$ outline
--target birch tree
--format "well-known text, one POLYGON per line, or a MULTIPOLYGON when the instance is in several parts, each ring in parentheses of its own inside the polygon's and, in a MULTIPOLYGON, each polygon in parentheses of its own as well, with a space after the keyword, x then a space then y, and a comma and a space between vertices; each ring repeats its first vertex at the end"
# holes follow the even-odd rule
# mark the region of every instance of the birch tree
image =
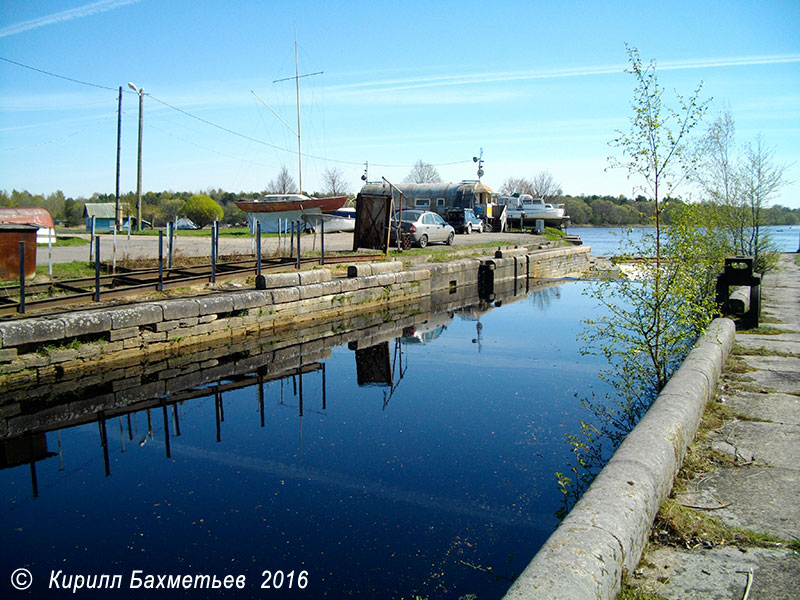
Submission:
MULTIPOLYGON (((694 318, 693 299, 683 286, 686 265, 667 260, 664 254, 665 232, 662 221, 666 198, 675 195, 678 187, 690 174, 694 166, 694 154, 689 143, 689 134, 702 118, 709 103, 700 101, 702 82, 688 98, 677 95, 674 108, 664 102, 664 91, 658 80, 655 61, 644 64, 636 48, 627 47, 630 66, 626 71, 634 77, 635 85, 629 131, 619 131, 610 144, 621 153, 608 159, 612 168, 624 168, 654 204, 654 229, 652 235, 644 235, 638 252, 650 259, 641 265, 638 280, 601 285, 594 296, 611 310, 611 317, 591 324, 594 329, 587 335, 590 342, 599 343, 617 377, 629 382, 632 368, 643 389, 658 392, 665 386, 674 367, 681 359, 687 345, 705 325, 694 318)), ((635 385, 628 392, 635 393, 635 385)))

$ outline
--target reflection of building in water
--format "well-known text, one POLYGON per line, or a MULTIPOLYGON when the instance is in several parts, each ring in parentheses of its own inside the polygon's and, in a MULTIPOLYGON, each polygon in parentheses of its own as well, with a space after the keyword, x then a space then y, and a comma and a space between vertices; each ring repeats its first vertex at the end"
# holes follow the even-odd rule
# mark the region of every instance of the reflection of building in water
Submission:
POLYGON ((46 434, 42 432, 30 434, 20 437, 0 441, 0 469, 12 468, 22 466, 26 464, 30 465, 32 491, 33 497, 38 497, 38 479, 36 469, 36 462, 58 455, 49 451, 48 452, 46 434))
POLYGON ((403 360, 403 353, 402 338, 394 338, 393 343, 393 352, 390 352, 390 345, 388 340, 365 347, 359 347, 358 342, 352 342, 347 346, 355 352, 357 375, 357 382, 359 386, 379 386, 383 388, 383 408, 385 409, 397 389, 405 374, 407 366, 403 360))

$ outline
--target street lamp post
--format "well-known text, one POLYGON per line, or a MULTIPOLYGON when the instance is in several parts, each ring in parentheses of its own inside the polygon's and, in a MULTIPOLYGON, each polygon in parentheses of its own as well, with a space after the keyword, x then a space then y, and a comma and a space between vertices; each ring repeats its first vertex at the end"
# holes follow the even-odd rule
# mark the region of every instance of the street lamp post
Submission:
POLYGON ((142 162, 142 136, 143 114, 143 104, 144 88, 139 88, 129 81, 128 86, 139 95, 139 113, 138 136, 137 180, 137 230, 142 231, 142 210, 141 184, 142 162))

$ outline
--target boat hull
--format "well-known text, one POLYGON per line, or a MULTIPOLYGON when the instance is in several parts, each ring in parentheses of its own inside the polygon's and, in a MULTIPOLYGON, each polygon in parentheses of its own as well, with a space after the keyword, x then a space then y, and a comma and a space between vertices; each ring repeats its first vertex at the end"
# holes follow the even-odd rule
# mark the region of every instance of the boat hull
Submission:
POLYGON ((514 219, 519 219, 523 214, 526 221, 531 220, 542 219, 546 220, 561 219, 565 216, 565 210, 562 208, 552 208, 548 209, 529 209, 525 210, 517 209, 506 209, 507 218, 514 219))
POLYGON ((310 198, 302 200, 286 201, 234 201, 235 205, 243 211, 248 213, 277 212, 284 212, 303 211, 313 209, 317 209, 323 212, 328 212, 336 210, 342 207, 348 200, 348 196, 334 196, 336 197, 316 198, 310 198))

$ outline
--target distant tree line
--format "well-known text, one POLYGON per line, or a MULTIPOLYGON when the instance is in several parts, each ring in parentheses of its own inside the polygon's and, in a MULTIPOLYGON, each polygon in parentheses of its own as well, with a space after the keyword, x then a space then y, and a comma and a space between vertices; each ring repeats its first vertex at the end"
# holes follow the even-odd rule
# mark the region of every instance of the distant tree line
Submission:
MULTIPOLYGON (((576 196, 564 195, 554 201, 564 203, 566 212, 571 218, 571 222, 576 225, 610 226, 615 225, 651 225, 656 203, 640 195, 632 199, 624 196, 586 195, 576 196)), ((800 224, 800 209, 794 209, 779 205, 774 205, 763 210, 763 225, 793 225, 800 224)), ((678 209, 687 205, 679 198, 666 199, 662 217, 668 225, 672 222, 672 214, 678 209)))
MULTIPOLYGON (((197 225, 205 226, 215 219, 228 226, 242 226, 247 224, 246 214, 233 203, 238 200, 258 198, 268 193, 296 193, 296 184, 284 166, 276 178, 268 183, 266 189, 260 191, 236 193, 212 188, 199 193, 184 191, 147 192, 142 194, 142 218, 159 228, 178 217, 190 217, 197 225)), ((47 209, 55 221, 67 227, 81 227, 84 223, 84 208, 87 203, 116 203, 115 194, 96 193, 89 197, 68 198, 60 190, 44 195, 14 189, 10 191, 0 190, 0 207, 43 207, 47 209)), ((334 168, 324 171, 322 179, 323 190, 313 192, 312 196, 340 195, 349 193, 349 188, 340 170, 334 168)), ((136 195, 133 191, 119 195, 123 217, 136 214, 136 195)))

